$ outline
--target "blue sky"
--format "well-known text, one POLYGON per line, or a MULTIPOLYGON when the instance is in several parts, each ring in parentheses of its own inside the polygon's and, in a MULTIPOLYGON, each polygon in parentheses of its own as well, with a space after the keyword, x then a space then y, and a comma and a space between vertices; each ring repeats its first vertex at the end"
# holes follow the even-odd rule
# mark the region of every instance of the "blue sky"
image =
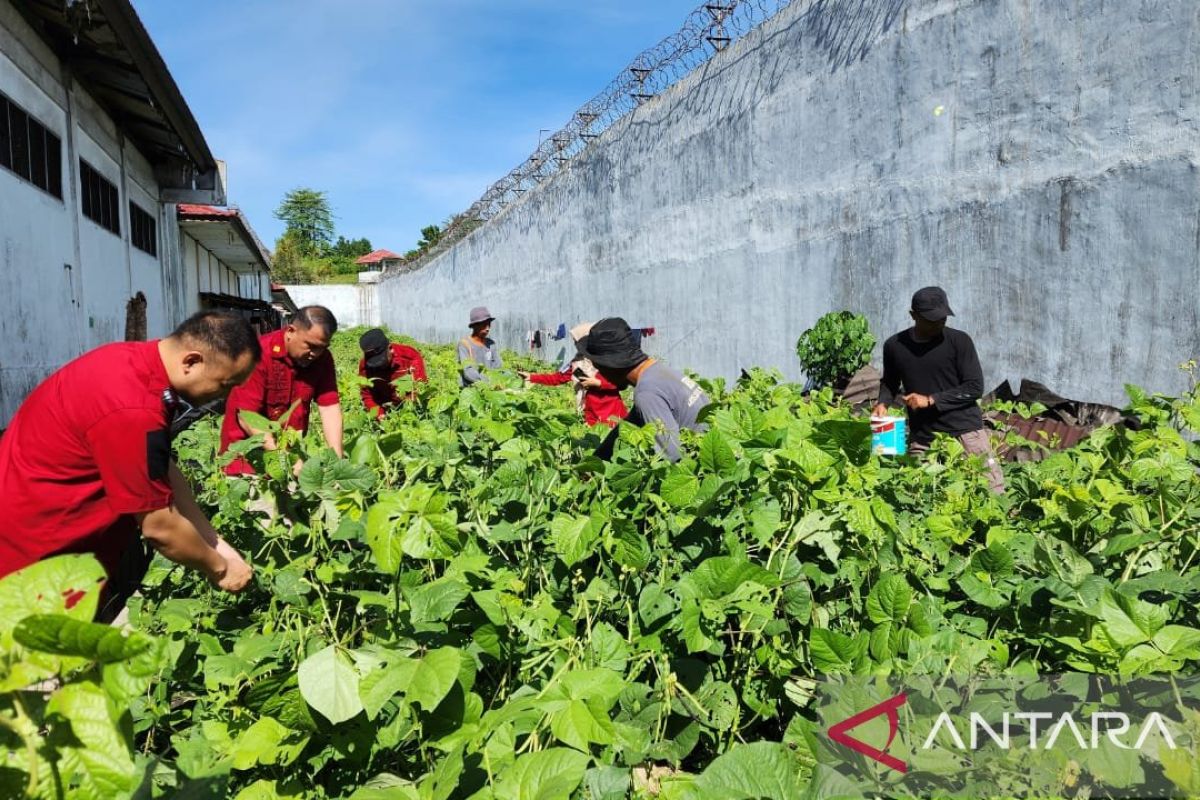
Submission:
POLYGON ((559 0, 439 0, 435 3, 400 0, 215 0, 186 4, 173 0, 133 0, 136 7, 199 122, 215 155, 227 161, 230 202, 243 208, 269 248, 283 229, 272 213, 287 190, 304 185, 328 192, 340 235, 371 238, 373 245, 403 252, 416 244, 419 228, 467 208, 488 186, 534 151, 541 128, 558 130, 577 108, 600 91, 643 50, 676 31, 702 0, 593 0, 570 2, 559 0))

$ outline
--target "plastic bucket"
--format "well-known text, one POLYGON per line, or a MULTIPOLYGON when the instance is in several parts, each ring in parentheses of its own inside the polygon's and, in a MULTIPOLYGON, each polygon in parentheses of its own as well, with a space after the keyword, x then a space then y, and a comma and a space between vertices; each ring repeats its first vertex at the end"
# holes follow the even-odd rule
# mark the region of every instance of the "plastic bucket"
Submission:
POLYGON ((871 416, 872 440, 872 450, 875 454, 893 456, 906 454, 907 450, 906 423, 906 418, 901 416, 871 416))

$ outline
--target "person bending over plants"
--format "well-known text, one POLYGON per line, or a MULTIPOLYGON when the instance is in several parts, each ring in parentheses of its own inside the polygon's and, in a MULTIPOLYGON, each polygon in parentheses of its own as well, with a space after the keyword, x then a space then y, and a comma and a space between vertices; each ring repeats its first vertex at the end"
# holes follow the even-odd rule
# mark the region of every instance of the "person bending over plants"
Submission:
POLYGON ((47 378, 25 399, 0 442, 0 508, 4 509, 4 524, 0 529, 0 578, 54 554, 93 553, 109 575, 96 618, 111 621, 140 584, 151 559, 146 543, 170 560, 202 571, 214 585, 234 593, 246 587, 253 573, 241 555, 218 536, 172 458, 172 438, 205 413, 208 407, 247 379, 261 356, 260 344, 248 322, 234 314, 206 310, 190 317, 165 339, 143 342, 121 342, 104 345, 73 360, 47 378))
MULTIPOLYGON (((656 439, 658 450, 672 462, 680 460, 679 433, 680 429, 703 430, 704 426, 697 421, 700 413, 710 402, 708 396, 694 381, 646 355, 634 341, 628 324, 621 318, 606 318, 596 323, 578 343, 579 352, 590 360, 604 377, 619 389, 634 385, 633 408, 626 419, 637 426, 653 423, 661 427, 656 439)), ((616 428, 597 453, 603 458, 611 451, 616 433, 616 428)))
MULTIPOLYGON (((620 396, 620 390, 602 375, 591 361, 578 352, 573 359, 560 371, 551 373, 534 373, 518 370, 517 374, 529 382, 542 385, 555 385, 572 384, 575 390, 577 407, 581 412, 587 425, 592 426, 599 424, 615 427, 619 421, 627 416, 628 410, 620 396)), ((570 330, 570 336, 576 345, 593 328, 593 323, 581 323, 570 330)))

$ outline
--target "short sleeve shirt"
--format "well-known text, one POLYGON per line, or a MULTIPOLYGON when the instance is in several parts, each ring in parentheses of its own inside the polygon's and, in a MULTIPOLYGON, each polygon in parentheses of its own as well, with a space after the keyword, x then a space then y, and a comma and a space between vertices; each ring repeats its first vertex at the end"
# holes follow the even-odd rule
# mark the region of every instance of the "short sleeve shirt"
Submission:
POLYGON ((415 381, 426 381, 427 377, 423 357, 415 348, 398 343, 390 343, 392 366, 379 369, 368 368, 365 359, 359 359, 359 375, 370 380, 370 385, 362 387, 361 396, 365 405, 368 410, 377 409, 382 413, 382 407, 399 403, 400 399, 392 382, 397 380, 403 376, 411 374, 415 381))
MULTIPOLYGON (((278 421, 295 402, 296 408, 283 423, 283 427, 308 432, 310 405, 314 400, 320 406, 338 405, 339 398, 333 357, 328 351, 307 367, 298 367, 288 356, 284 342, 284 330, 279 330, 261 336, 262 357, 245 383, 235 388, 228 397, 221 433, 221 453, 233 443, 247 438, 247 434, 238 422, 238 411, 245 410, 262 415, 273 421, 278 421)), ((231 471, 246 472, 249 466, 243 463, 231 471)))
POLYGON ((168 478, 170 447, 168 412, 162 395, 170 386, 158 349, 158 341, 107 344, 74 360, 50 376, 25 399, 0 441, 0 577, 56 553, 77 550, 84 539, 102 549, 104 535, 126 516, 166 508, 173 500, 168 478))
POLYGON ((639 425, 657 421, 662 422, 665 430, 656 437, 658 447, 669 460, 676 461, 681 457, 677 430, 682 429, 703 430, 704 426, 696 422, 699 414, 710 402, 703 390, 691 379, 673 370, 660 362, 655 362, 643 371, 634 389, 634 413, 630 415, 631 420, 639 425))

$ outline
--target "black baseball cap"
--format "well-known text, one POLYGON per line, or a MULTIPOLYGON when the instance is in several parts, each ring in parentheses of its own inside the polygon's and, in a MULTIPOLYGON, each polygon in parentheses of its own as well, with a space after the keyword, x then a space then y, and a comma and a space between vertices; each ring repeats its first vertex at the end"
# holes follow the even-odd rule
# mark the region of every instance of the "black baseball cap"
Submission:
POLYGON ((387 366, 390 361, 390 343, 382 329, 375 328, 368 331, 360 337, 360 346, 364 354, 366 366, 372 369, 379 369, 387 366))
POLYGON ((623 318, 605 318, 593 325, 588 335, 580 339, 577 344, 578 350, 598 367, 614 369, 631 369, 647 359, 646 354, 634 343, 630 328, 623 318))
POLYGON ((954 312, 950 308, 947 295, 941 287, 931 286, 920 289, 913 295, 911 308, 914 313, 926 320, 932 322, 939 322, 944 320, 949 316, 954 316, 954 312))

